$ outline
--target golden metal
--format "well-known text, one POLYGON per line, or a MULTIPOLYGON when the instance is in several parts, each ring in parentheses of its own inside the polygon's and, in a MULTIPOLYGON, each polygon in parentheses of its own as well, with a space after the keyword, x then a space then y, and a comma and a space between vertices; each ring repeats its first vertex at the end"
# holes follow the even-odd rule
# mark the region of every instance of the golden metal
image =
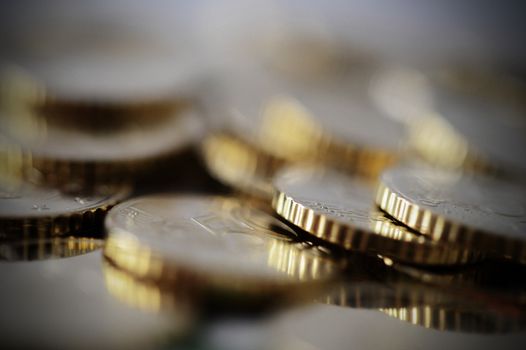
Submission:
POLYGON ((158 282, 192 287, 200 291, 213 291, 221 293, 244 293, 251 296, 305 294, 310 287, 312 292, 321 281, 327 281, 338 275, 341 265, 313 245, 305 245, 294 231, 267 213, 257 208, 253 203, 242 201, 235 197, 164 196, 160 197, 147 197, 126 202, 112 209, 106 220, 106 225, 109 235, 105 249, 105 256, 117 266, 140 279, 147 279, 158 282))
POLYGON ((272 195, 272 190, 271 179, 274 174, 286 161, 275 156, 233 134, 219 133, 210 135, 206 138, 202 146, 202 153, 206 164, 211 173, 220 181, 232 187, 256 196, 270 199, 272 195))
POLYGON ((272 205, 277 214, 286 220, 322 240, 338 245, 349 250, 380 254, 394 259, 412 263, 435 265, 450 265, 463 264, 479 260, 481 254, 451 245, 438 244, 429 239, 410 230, 387 217, 374 206, 374 189, 368 183, 333 172, 310 168, 291 168, 279 173, 274 181, 276 190, 272 205))
POLYGON ((0 183, 0 237, 24 239, 22 238, 58 236, 77 234, 84 235, 102 235, 102 224, 105 214, 111 207, 125 198, 131 192, 129 187, 114 188, 108 191, 86 196, 65 194, 55 189, 41 188, 26 184, 12 186, 0 183))
POLYGON ((451 331, 471 333, 505 333, 514 332, 522 330, 526 327, 526 322, 524 319, 500 314, 481 309, 477 310, 471 309, 466 310, 460 305, 457 307, 439 307, 428 305, 418 306, 395 308, 381 308, 379 310, 387 315, 409 323, 431 329, 443 331, 451 331))
POLYGON ((277 96, 268 103, 263 113, 263 120, 259 138, 262 146, 271 153, 294 162, 313 162, 327 165, 368 178, 376 178, 382 170, 399 160, 402 152, 402 138, 401 126, 386 118, 379 117, 373 112, 355 111, 355 115, 348 109, 349 114, 337 115, 342 113, 342 105, 339 111, 331 111, 331 107, 327 113, 336 113, 332 115, 316 115, 308 106, 309 99, 305 98, 305 105, 303 100, 285 96, 277 96), (374 114, 369 118, 359 113, 374 114), (354 122, 356 127, 352 128, 354 122), (367 126, 371 128, 366 130, 367 126))
POLYGON ((131 182, 139 175, 150 169, 155 165, 171 159, 198 140, 204 131, 204 123, 194 111, 187 111, 182 115, 174 115, 161 123, 142 128, 132 128, 108 133, 96 134, 35 124, 27 130, 21 125, 11 125, 8 131, 16 136, 7 140, 0 150, 0 157, 7 159, 6 170, 0 169, 5 174, 11 177, 19 176, 25 180, 43 185, 48 185, 61 188, 67 191, 90 191, 100 185, 118 185, 131 182))
POLYGON ((9 240, 4 240, 0 242, 0 260, 13 261, 22 261, 39 260, 63 258, 71 257, 88 253, 102 248, 104 244, 103 240, 94 238, 82 237, 71 237, 36 238, 32 238, 9 240))
POLYGON ((469 178, 458 174, 429 169, 393 168, 383 174, 377 189, 375 201, 378 206, 389 215, 406 226, 419 232, 433 241, 456 245, 460 247, 492 253, 526 263, 526 237, 523 230, 526 204, 523 198, 526 198, 525 189, 521 186, 481 177, 477 178, 469 178))

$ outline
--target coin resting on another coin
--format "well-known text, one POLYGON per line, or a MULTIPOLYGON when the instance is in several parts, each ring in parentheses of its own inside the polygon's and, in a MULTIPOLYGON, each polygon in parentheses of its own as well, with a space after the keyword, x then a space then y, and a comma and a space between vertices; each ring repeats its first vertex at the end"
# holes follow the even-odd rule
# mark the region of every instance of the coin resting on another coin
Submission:
POLYGON ((23 238, 26 234, 30 235, 47 236, 79 234, 84 235, 89 233, 101 236, 102 232, 94 232, 94 230, 101 230, 104 213, 128 195, 130 191, 129 187, 113 188, 108 189, 107 193, 103 192, 91 195, 76 195, 66 194, 56 189, 38 187, 28 184, 20 184, 13 187, 1 183, 0 190, 0 236, 23 238))
POLYGON ((394 259, 414 263, 435 265, 451 265, 472 262, 480 258, 480 254, 451 245, 438 244, 429 239, 410 230, 384 215, 374 204, 374 189, 370 183, 338 173, 317 168, 288 168, 279 173, 274 180, 276 190, 273 202, 275 211, 286 220, 315 236, 331 243, 339 245, 346 249, 367 252, 388 256, 394 259))
POLYGON ((303 285, 311 285, 334 278, 340 270, 340 265, 315 246, 304 243, 293 230, 252 203, 245 202, 235 197, 207 196, 166 196, 145 197, 131 200, 114 207, 106 218, 106 226, 109 236, 105 254, 116 265, 137 277, 157 281, 178 281, 177 286, 189 281, 198 288, 227 291, 244 291, 250 294, 261 294, 277 291, 281 293, 298 293, 303 285))
POLYGON ((466 177, 458 173, 422 168, 399 167, 388 170, 381 176, 376 198, 376 202, 382 210, 402 223, 422 233, 434 241, 449 243, 489 252, 523 262, 526 262, 526 190, 522 185, 505 182, 484 177, 466 177))

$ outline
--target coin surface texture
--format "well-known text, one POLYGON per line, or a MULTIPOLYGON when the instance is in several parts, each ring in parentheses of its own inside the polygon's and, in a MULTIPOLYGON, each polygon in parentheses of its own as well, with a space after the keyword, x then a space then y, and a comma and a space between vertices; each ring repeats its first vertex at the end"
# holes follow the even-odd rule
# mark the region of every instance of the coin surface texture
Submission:
POLYGON ((303 243, 296 232, 269 214, 261 210, 257 206, 234 197, 209 196, 151 196, 131 200, 114 207, 105 220, 110 242, 106 248, 106 256, 122 268, 142 277, 156 279, 163 278, 167 271, 176 271, 175 276, 191 275, 210 286, 220 285, 226 288, 261 286, 284 286, 329 279, 337 273, 337 266, 313 246, 303 243))
POLYGON ((278 214, 288 221, 317 237, 351 250, 371 252, 414 263, 427 264, 458 264, 468 262, 475 258, 477 254, 451 246, 440 245, 423 236, 413 232, 384 215, 374 204, 374 188, 369 183, 334 172, 311 168, 289 168, 278 174, 275 179, 276 190, 272 206, 278 214))
MULTIPOLYGON (((66 194, 56 189, 37 187, 27 184, 12 187, 4 185, 0 188, 0 236, 7 236, 24 234, 47 235, 59 235, 89 232, 97 228, 101 228, 104 213, 111 207, 126 197, 130 188, 124 187, 115 191, 111 191, 107 194, 91 195, 87 196, 66 194)), ((98 236, 103 232, 97 232, 98 236)))
POLYGON ((468 177, 455 173, 422 168, 398 167, 386 171, 381 177, 376 198, 376 202, 382 210, 399 221, 436 241, 454 243, 466 247, 488 251, 523 261, 526 259, 526 190, 521 185, 499 181, 484 177, 468 177))

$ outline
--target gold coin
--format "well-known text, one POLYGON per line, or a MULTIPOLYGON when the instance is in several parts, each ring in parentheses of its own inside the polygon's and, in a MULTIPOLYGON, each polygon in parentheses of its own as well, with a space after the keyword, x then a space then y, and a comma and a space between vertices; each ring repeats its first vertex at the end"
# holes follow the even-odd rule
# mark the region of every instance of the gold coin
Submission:
POLYGON ((370 70, 366 73, 357 70, 350 73, 314 82, 307 82, 300 79, 288 79, 267 67, 263 67, 253 64, 236 67, 236 71, 226 75, 223 106, 215 109, 210 108, 212 115, 222 114, 227 121, 227 125, 235 134, 242 135, 267 153, 292 162, 314 162, 336 167, 362 175, 375 178, 382 169, 398 160, 404 151, 405 133, 403 125, 388 118, 376 107, 369 97, 367 91, 370 70))
MULTIPOLYGON (((526 117, 526 109, 524 103, 517 103, 516 93, 508 90, 517 90, 506 79, 472 78, 463 78, 464 74, 454 74, 450 72, 442 77, 440 75, 427 77, 427 90, 431 98, 427 106, 421 110, 421 117, 409 125, 410 143, 412 149, 425 160, 434 165, 451 169, 464 169, 485 172, 502 176, 509 176, 521 179, 526 172, 526 164, 522 152, 526 147, 526 117), (501 96, 503 92, 510 93, 509 97, 501 96)), ((521 94, 523 97, 526 91, 523 85, 521 94)))
POLYGON ((104 254, 118 266, 136 276, 157 281, 176 281, 180 284, 189 283, 199 290, 222 291, 228 293, 242 292, 246 295, 259 295, 273 293, 288 295, 308 292, 307 286, 313 287, 338 275, 340 265, 315 246, 304 243, 296 232, 252 203, 243 201, 235 197, 179 196, 151 196, 128 201, 113 208, 106 219, 106 226, 109 236, 104 254))
POLYGON ((58 83, 38 81, 21 68, 10 67, 3 69, 0 73, 0 106, 5 117, 18 118, 21 114, 25 114, 49 126, 100 133, 119 130, 140 125, 144 127, 156 123, 161 123, 191 107, 191 99, 187 96, 172 95, 164 91, 158 91, 158 95, 143 92, 136 94, 131 93, 115 96, 115 92, 123 89, 117 89, 103 96, 95 96, 79 87, 83 82, 70 82, 57 90, 51 86, 58 83), (81 90, 75 92, 76 88, 81 90))
POLYGON ((312 168, 291 168, 279 173, 274 180, 276 190, 273 202, 273 207, 278 215, 311 234, 327 242, 339 245, 345 249, 380 254, 394 259, 412 263, 436 265, 447 265, 462 264, 474 261, 480 258, 479 254, 451 245, 445 245, 436 243, 426 237, 412 231, 390 219, 377 209, 374 203, 374 187, 360 179, 353 178, 333 172, 312 168))
POLYGON ((26 236, 50 236, 80 234, 84 235, 89 234, 102 235, 102 221, 107 210, 126 197, 129 193, 129 188, 124 187, 117 190, 112 189, 107 194, 103 193, 85 196, 65 194, 56 189, 37 187, 27 184, 12 186, 0 182, 0 236, 22 238, 26 236))
POLYGON ((405 134, 403 125, 388 118, 376 107, 367 94, 367 88, 370 77, 366 74, 355 73, 338 80, 315 87, 299 87, 289 88, 288 93, 275 95, 269 99, 263 110, 263 121, 260 139, 265 148, 274 153, 292 161, 300 160, 318 162, 369 178, 376 178, 381 170, 399 160, 404 150, 405 134))
POLYGON ((284 164, 284 160, 274 156, 268 153, 240 137, 225 133, 217 133, 208 136, 205 140, 202 146, 202 155, 209 170, 215 178, 226 184, 243 192, 254 195, 258 197, 271 199, 272 195, 272 187, 271 180, 276 171, 284 164))
POLYGON ((526 262, 526 189, 519 185, 500 181, 484 177, 467 177, 460 174, 423 168, 400 168, 389 169, 381 177, 376 196, 376 202, 380 208, 395 219, 426 236, 431 240, 492 253, 523 262, 526 262))
POLYGON ((175 115, 163 122, 142 128, 130 128, 117 132, 97 134, 52 127, 42 127, 38 124, 28 130, 12 131, 18 137, 11 137, 11 144, 20 144, 21 152, 12 152, 13 147, 4 147, 7 158, 11 159, 10 164, 17 169, 11 170, 7 173, 22 173, 22 177, 32 182, 64 188, 69 191, 81 189, 88 190, 101 184, 110 185, 130 182, 139 174, 147 170, 150 166, 168 159, 194 143, 204 133, 204 124, 195 111, 188 110, 185 114, 175 115))

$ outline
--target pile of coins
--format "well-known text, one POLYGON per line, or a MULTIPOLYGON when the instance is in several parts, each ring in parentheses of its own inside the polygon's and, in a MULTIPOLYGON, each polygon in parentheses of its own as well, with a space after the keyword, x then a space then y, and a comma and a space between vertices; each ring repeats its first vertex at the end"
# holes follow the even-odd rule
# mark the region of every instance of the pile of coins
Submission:
POLYGON ((114 297, 143 310, 178 313, 183 309, 195 314, 266 311, 289 305, 317 302, 357 308, 377 309, 388 315, 429 328, 477 332, 505 332, 525 326, 526 203, 525 156, 526 115, 521 105, 492 89, 498 83, 520 93, 526 91, 494 73, 465 74, 459 70, 421 73, 374 63, 340 62, 337 69, 296 72, 285 60, 280 66, 241 62, 218 73, 219 84, 202 87, 182 79, 140 80, 95 66, 92 77, 84 68, 77 74, 85 79, 80 85, 72 73, 47 76, 36 70, 4 67, 1 92, 0 167, 0 257, 4 260, 27 260, 74 256, 104 247, 100 260, 107 289, 114 297), (198 177, 205 178, 206 185, 192 183, 198 177), (100 80, 107 73, 113 80, 100 80))

